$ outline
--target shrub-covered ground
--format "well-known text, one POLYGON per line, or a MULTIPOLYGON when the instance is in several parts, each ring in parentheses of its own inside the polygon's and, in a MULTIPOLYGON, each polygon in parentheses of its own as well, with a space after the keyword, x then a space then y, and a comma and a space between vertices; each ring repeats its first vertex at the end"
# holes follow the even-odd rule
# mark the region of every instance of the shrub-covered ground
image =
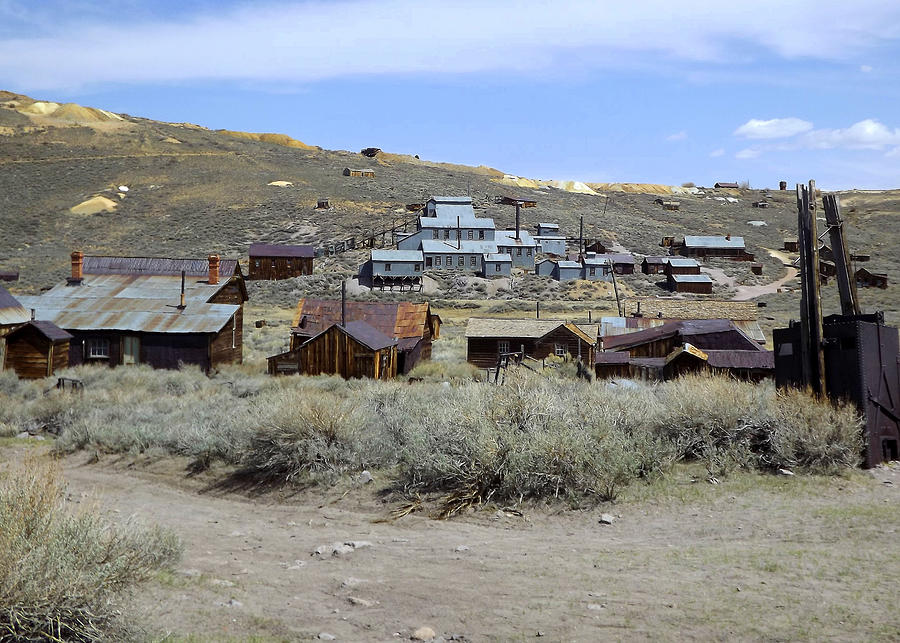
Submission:
POLYGON ((476 371, 435 361, 421 367, 422 382, 345 381, 339 378, 268 377, 228 369, 209 379, 197 370, 155 371, 148 368, 79 368, 70 373, 85 382, 83 394, 43 392, 41 383, 19 382, 6 373, 0 380, 0 429, 8 435, 26 430, 57 433, 56 450, 186 456, 198 471, 220 461, 256 483, 333 483, 342 475, 375 469, 392 470, 397 488, 407 493, 438 492, 444 496, 445 514, 492 499, 509 502, 530 498, 613 499, 630 483, 665 475, 673 463, 684 460, 702 462, 710 477, 723 477, 733 470, 831 472, 857 466, 861 447, 860 426, 853 409, 818 403, 801 393, 777 393, 770 384, 750 384, 712 377, 693 377, 658 385, 613 386, 521 371, 509 373, 503 385, 474 381, 476 371))

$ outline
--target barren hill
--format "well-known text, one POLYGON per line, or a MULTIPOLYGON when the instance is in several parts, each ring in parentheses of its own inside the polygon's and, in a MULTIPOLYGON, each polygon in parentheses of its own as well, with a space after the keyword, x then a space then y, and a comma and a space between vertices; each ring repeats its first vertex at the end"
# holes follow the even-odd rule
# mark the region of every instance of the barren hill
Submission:
MULTIPOLYGON (((71 104, 64 105, 0 91, 0 269, 19 268, 22 278, 12 289, 32 292, 58 281, 66 272, 68 255, 75 247, 91 253, 202 255, 213 251, 229 257, 244 257, 251 242, 291 242, 324 245, 364 233, 404 216, 406 203, 420 203, 431 194, 471 194, 482 216, 493 216, 500 225, 513 225, 514 210, 495 201, 507 193, 536 200, 539 207, 522 211, 526 227, 541 221, 558 222, 565 233, 576 237, 580 217, 584 217, 586 237, 603 239, 640 254, 660 254, 659 240, 665 235, 728 234, 745 236, 749 248, 764 264, 764 277, 755 281, 732 269, 738 284, 772 281, 784 275, 781 259, 771 257, 765 249, 780 249, 784 237, 795 236, 794 193, 774 190, 684 190, 666 186, 545 181, 512 177, 492 168, 452 165, 382 152, 373 157, 316 148, 282 135, 215 131, 185 123, 167 123, 71 104), (341 171, 347 166, 374 169, 376 178, 344 177, 341 171), (659 196, 680 201, 679 211, 667 211, 653 201, 659 196), (324 212, 313 209, 319 197, 328 197, 333 208, 324 212), (751 207, 766 194, 771 194, 767 210, 751 207)), ((870 269, 887 272, 892 283, 900 279, 900 267, 892 246, 897 239, 900 191, 843 194, 852 250, 872 254, 870 269)), ((887 291, 865 292, 864 305, 900 310, 892 285, 887 291)), ((772 297, 772 303, 789 315, 795 307, 792 295, 772 297)), ((366 255, 359 250, 335 269, 349 270, 366 255)), ((630 289, 647 294, 648 284, 636 281, 630 289)), ((771 177, 774 186, 779 179, 806 180, 799 167, 797 177, 771 177)))

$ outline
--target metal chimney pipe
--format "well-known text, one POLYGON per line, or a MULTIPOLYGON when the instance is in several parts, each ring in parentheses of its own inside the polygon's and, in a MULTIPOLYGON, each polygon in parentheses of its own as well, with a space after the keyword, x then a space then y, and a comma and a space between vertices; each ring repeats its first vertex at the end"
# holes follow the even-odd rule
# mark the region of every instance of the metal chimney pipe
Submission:
POLYGON ((181 272, 181 282, 180 303, 178 308, 183 310, 186 306, 185 301, 185 272, 183 269, 181 272))
POLYGON ((515 232, 515 236, 516 240, 520 240, 520 202, 516 200, 516 205, 515 232))

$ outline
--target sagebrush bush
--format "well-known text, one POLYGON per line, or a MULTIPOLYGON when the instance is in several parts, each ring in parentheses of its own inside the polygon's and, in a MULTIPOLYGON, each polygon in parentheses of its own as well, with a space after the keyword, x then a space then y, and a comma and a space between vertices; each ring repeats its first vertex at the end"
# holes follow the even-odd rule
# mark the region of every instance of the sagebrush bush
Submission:
POLYGON ((91 508, 71 512, 64 499, 62 480, 57 465, 48 459, 32 457, 0 477, 0 640, 90 641, 119 638, 124 624, 119 621, 118 606, 133 587, 162 569, 172 566, 180 556, 180 543, 172 533, 156 528, 147 528, 131 523, 118 526, 110 524, 91 508))

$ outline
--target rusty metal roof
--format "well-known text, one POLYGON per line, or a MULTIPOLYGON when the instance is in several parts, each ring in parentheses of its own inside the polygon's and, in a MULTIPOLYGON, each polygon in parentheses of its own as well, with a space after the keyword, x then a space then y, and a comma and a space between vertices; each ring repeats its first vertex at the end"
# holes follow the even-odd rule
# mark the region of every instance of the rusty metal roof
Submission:
MULTIPOLYGON (((181 271, 185 271, 187 277, 207 277, 209 272, 209 264, 208 259, 184 259, 153 257, 87 256, 83 257, 83 275, 89 275, 118 274, 123 275, 167 275, 180 277, 181 271)), ((220 259, 219 274, 226 279, 239 273, 239 265, 236 259, 220 259)))
MULTIPOLYGON (((85 277, 79 285, 71 286, 66 283, 59 284, 45 293, 42 297, 72 299, 98 298, 155 299, 168 299, 170 303, 178 304, 180 298, 181 280, 179 275, 131 274, 102 274, 85 277)), ((223 280, 213 286, 209 284, 204 273, 204 278, 199 279, 195 276, 185 278, 185 297, 188 302, 206 303, 224 286, 227 280, 223 280)))
POLYGON ((256 256, 267 257, 291 257, 313 258, 315 255, 315 248, 310 245, 289 245, 269 244, 255 243, 250 245, 249 254, 251 258, 256 256))
POLYGON ((644 317, 658 316, 668 319, 713 319, 756 320, 758 311, 757 303, 752 301, 740 302, 725 300, 695 300, 687 299, 648 297, 637 297, 625 301, 626 313, 630 315, 636 313, 639 305, 644 317))
POLYGON ((680 336, 682 341, 689 341, 703 350, 730 349, 740 346, 746 350, 762 350, 754 339, 746 334, 730 320, 721 319, 711 320, 687 320, 671 321, 658 326, 628 333, 604 337, 603 345, 606 350, 623 350, 669 337, 680 336))
MULTIPOLYGON (((601 321, 600 336, 605 338, 610 336, 627 334, 650 328, 661 326, 667 323, 680 320, 654 317, 603 317, 601 321)), ((732 320, 733 324, 741 331, 758 343, 765 344, 766 340, 765 334, 757 321, 753 320, 732 320)))
MULTIPOLYGON (((429 318, 433 316, 428 303, 399 302, 395 303, 367 302, 347 301, 346 306, 346 322, 363 321, 385 335, 399 339, 410 338, 423 338, 429 318)), ((311 337, 341 321, 341 300, 324 300, 306 298, 299 301, 292 323, 292 333, 311 337)))
POLYGON ((600 364, 628 364, 630 359, 630 354, 624 351, 618 352, 609 352, 599 351, 595 357, 595 363, 600 364))
POLYGON ((177 301, 170 298, 163 299, 114 297, 110 298, 83 298, 49 297, 45 295, 23 297, 24 305, 34 309, 38 318, 49 321, 66 330, 115 330, 157 333, 217 333, 228 323, 241 306, 226 304, 211 304, 193 301, 189 301, 183 310, 177 307, 177 301))
POLYGON ((21 302, 11 295, 4 287, 0 286, 0 325, 9 325, 23 323, 30 320, 30 315, 21 302))

